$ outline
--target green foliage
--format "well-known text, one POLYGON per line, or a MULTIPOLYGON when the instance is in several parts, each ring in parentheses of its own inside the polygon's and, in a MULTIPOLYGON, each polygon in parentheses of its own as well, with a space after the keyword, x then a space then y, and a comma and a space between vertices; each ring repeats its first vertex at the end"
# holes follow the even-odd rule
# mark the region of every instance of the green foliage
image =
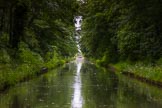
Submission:
POLYGON ((117 63, 115 66, 118 70, 120 72, 125 71, 133 73, 136 75, 138 75, 145 78, 156 81, 162 82, 162 78, 161 80, 162 74, 162 69, 161 65, 157 66, 153 66, 149 64, 147 65, 141 62, 139 62, 132 64, 124 62, 119 62, 121 63, 117 63))
POLYGON ((84 17, 83 24, 82 38, 81 42, 82 46, 82 50, 86 57, 90 57, 96 60, 97 64, 103 66, 108 66, 108 64, 116 63, 117 70, 121 71, 127 71, 135 73, 137 75, 150 79, 157 81, 161 81, 162 73, 161 61, 162 53, 162 22, 161 18, 162 14, 162 5, 161 1, 157 0, 125 0, 116 1, 110 0, 112 1, 100 0, 89 0, 83 5, 82 12, 84 17))
POLYGON ((162 58, 160 58, 160 59, 156 61, 157 66, 158 65, 162 65, 162 58))
POLYGON ((20 44, 19 51, 20 53, 19 54, 21 62, 21 63, 34 64, 34 65, 37 64, 42 64, 43 62, 43 60, 41 56, 37 53, 31 51, 24 42, 21 42, 20 44))
POLYGON ((102 66, 107 67, 109 63, 113 62, 112 61, 111 57, 107 55, 109 54, 108 51, 104 54, 104 55, 101 60, 98 60, 96 61, 98 65, 102 66))
POLYGON ((74 30, 73 19, 77 12, 78 2, 75 0, 47 0, 49 1, 43 0, 39 0, 39 2, 35 0, 10 0, 4 1, 0 1, 0 15, 1 13, 0 20, 0 57, 0 90, 6 86, 15 85, 16 83, 33 76, 40 72, 41 67, 52 68, 65 63, 70 57, 74 56, 77 51, 76 44, 74 40, 74 30))
POLYGON ((9 39, 9 35, 8 34, 4 32, 4 34, 3 32, 1 36, 0 37, 1 42, 0 40, 0 46, 3 47, 5 47, 8 43, 9 39))
POLYGON ((109 1, 89 0, 84 4, 84 9, 81 8, 84 15, 83 29, 82 38, 82 50, 87 57, 93 57, 99 59, 104 58, 106 52, 108 52, 106 56, 109 56, 106 58, 111 58, 112 60, 107 59, 108 61, 107 63, 119 60, 137 61, 141 60, 142 61, 148 60, 147 61, 152 63, 161 57, 162 45, 161 43, 162 39, 162 22, 160 17, 161 15, 162 5, 160 1, 156 0, 154 1, 150 0, 146 2, 144 1, 134 0, 130 1, 126 0, 114 1, 109 1))
POLYGON ((127 58, 131 60, 135 60, 139 59, 138 56, 140 53, 140 46, 139 48, 140 44, 139 46, 140 43, 137 43, 140 41, 140 37, 141 37, 140 33, 135 32, 131 30, 132 28, 131 29, 132 25, 130 24, 128 24, 126 25, 119 30, 117 35, 118 41, 118 48, 120 49, 121 59, 126 58, 127 60, 127 58))
POLYGON ((48 29, 49 27, 48 23, 46 21, 37 19, 33 21, 34 25, 38 27, 40 29, 48 29))
MULTIPOLYGON (((40 48, 39 41, 37 38, 36 33, 31 29, 26 28, 25 31, 23 40, 27 45, 29 48, 33 50, 33 51, 40 52, 40 48)), ((27 48, 26 46, 25 48, 27 48)))
POLYGON ((10 63, 11 62, 11 58, 8 53, 3 47, 1 50, 0 48, 0 63, 10 63))
POLYGON ((46 59, 47 61, 45 65, 46 67, 51 68, 56 67, 56 66, 64 64, 65 62, 58 54, 55 50, 54 52, 48 52, 46 55, 46 59))

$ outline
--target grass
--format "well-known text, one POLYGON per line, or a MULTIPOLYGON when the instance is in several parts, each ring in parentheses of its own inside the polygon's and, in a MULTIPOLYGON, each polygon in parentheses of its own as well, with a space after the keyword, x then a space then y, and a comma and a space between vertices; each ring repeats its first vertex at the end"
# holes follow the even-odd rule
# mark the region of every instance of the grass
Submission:
POLYGON ((36 76, 42 72, 40 71, 42 67, 45 67, 49 69, 52 69, 56 67, 64 64, 65 62, 65 60, 61 60, 61 59, 59 60, 52 60, 43 64, 28 64, 26 63, 20 64, 16 66, 11 65, 7 64, 6 65, 2 64, 0 64, 0 91, 2 91, 9 87, 13 86, 18 83, 23 81, 28 80, 36 76))
POLYGON ((13 86, 19 82, 26 80, 24 79, 29 79, 33 77, 40 71, 41 65, 37 66, 39 65, 35 66, 37 65, 22 64, 17 66, 16 67, 12 65, 8 65, 0 64, 1 69, 0 70, 0 90, 3 90, 9 87, 13 86))
POLYGON ((130 62, 122 61, 124 62, 119 62, 115 64, 110 64, 109 62, 105 62, 107 61, 105 57, 101 58, 103 59, 94 60, 96 59, 90 59, 90 61, 94 62, 97 66, 102 67, 106 67, 106 68, 110 66, 111 68, 112 66, 113 71, 117 71, 119 73, 126 72, 134 74, 136 76, 140 76, 141 78, 148 79, 148 80, 162 83, 162 58, 157 61, 156 61, 155 65, 150 64, 152 63, 138 62, 134 63, 130 62))
POLYGON ((15 60, 11 59, 11 58, 8 53, 4 50, 4 51, 0 53, 1 54, 0 59, 0 91, 6 90, 5 89, 15 85, 16 84, 23 81, 28 80, 42 73, 41 70, 43 67, 48 68, 48 70, 52 69, 58 66, 62 65, 68 61, 69 60, 71 59, 67 58, 65 59, 59 55, 55 52, 52 53, 47 56, 47 60, 45 61, 39 54, 34 52, 27 48, 23 48, 25 47, 21 48, 20 47, 20 52, 17 59, 15 60), (7 56, 8 60, 6 62, 6 58, 7 56))
POLYGON ((162 82, 162 66, 160 65, 152 66, 151 64, 147 64, 147 65, 143 63, 140 62, 132 64, 125 62, 121 62, 116 64, 115 63, 115 68, 116 68, 118 72, 126 71, 142 77, 152 80, 162 82))

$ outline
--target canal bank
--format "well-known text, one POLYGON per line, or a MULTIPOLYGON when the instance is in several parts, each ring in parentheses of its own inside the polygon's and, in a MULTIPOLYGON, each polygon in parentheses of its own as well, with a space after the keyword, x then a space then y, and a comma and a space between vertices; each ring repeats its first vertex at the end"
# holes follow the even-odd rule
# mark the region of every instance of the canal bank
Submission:
POLYGON ((108 66, 117 72, 130 77, 133 78, 134 78, 140 81, 150 84, 155 86, 160 87, 162 88, 162 67, 160 65, 156 65, 154 66, 150 64, 147 64, 147 65, 143 63, 134 63, 134 64, 123 62, 124 63, 120 62, 122 63, 118 63, 114 65, 110 65, 108 66))
POLYGON ((17 64, 11 65, 13 64, 8 65, 10 64, 4 65, 0 65, 1 70, 0 77, 0 93, 5 91, 13 87, 19 83, 30 80, 43 74, 48 72, 49 71, 62 65, 69 62, 69 61, 73 59, 66 59, 62 60, 56 59, 58 60, 54 59, 50 61, 45 63, 30 64, 28 63, 17 64))
POLYGON ((147 63, 147 64, 143 62, 134 62, 136 63, 130 62, 126 62, 110 63, 106 63, 105 61, 101 60, 96 60, 91 58, 90 61, 91 61, 99 67, 102 67, 107 69, 113 72, 116 72, 117 74, 121 74, 132 78, 148 84, 162 88, 162 70, 161 61, 159 64, 158 62, 155 64, 147 63))

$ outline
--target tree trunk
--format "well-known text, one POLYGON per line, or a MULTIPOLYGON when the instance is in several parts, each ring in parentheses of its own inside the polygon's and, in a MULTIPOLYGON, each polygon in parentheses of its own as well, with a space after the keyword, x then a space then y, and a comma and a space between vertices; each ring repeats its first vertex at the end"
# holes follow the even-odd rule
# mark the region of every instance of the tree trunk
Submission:
POLYGON ((23 36, 23 32, 25 24, 25 17, 27 10, 26 6, 24 5, 18 5, 14 8, 11 8, 10 13, 11 11, 10 15, 11 19, 10 20, 10 25, 11 23, 10 28, 11 26, 10 30, 11 28, 10 33, 10 44, 12 48, 18 48, 18 44, 20 41, 20 37, 23 36))

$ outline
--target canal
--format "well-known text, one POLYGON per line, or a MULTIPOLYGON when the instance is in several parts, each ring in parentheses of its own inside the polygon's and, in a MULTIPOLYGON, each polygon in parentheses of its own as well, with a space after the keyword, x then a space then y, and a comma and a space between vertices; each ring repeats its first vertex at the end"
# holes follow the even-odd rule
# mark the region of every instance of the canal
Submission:
POLYGON ((0 108, 162 108, 162 89, 145 84, 138 81, 122 75, 119 75, 104 69, 96 67, 96 66, 88 62, 84 61, 82 57, 78 57, 76 60, 63 66, 53 70, 47 73, 27 82, 21 83, 0 95, 0 108))

